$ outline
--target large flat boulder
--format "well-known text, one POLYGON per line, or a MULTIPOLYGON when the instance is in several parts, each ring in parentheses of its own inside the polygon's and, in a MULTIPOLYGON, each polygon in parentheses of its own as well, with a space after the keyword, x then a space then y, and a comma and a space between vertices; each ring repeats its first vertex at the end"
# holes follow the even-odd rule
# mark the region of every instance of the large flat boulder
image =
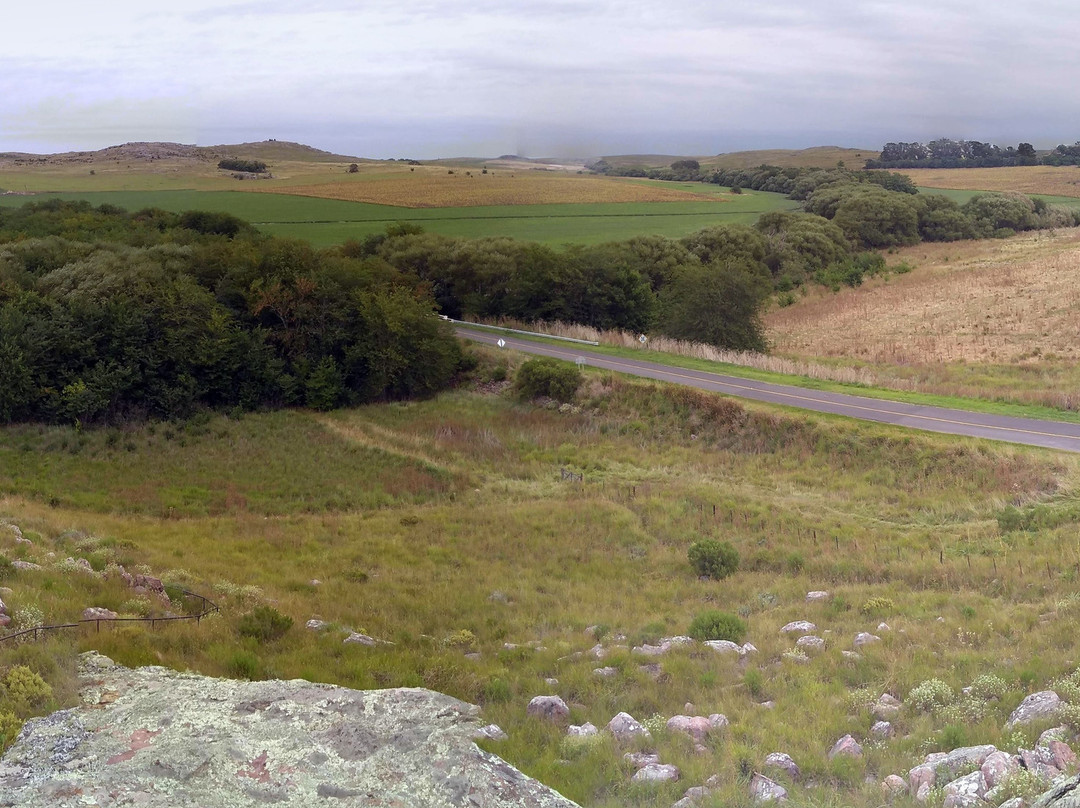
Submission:
POLYGON ((359 691, 301 680, 252 682, 212 678, 155 667, 128 669, 92 652, 80 660, 83 705, 28 722, 14 745, 0 761, 0 805, 27 808, 78 808, 122 804, 159 808, 187 805, 203 808, 333 805, 342 808, 401 805, 436 808, 465 805, 531 808, 573 808, 573 803, 472 743, 481 730, 478 707, 422 688, 359 691))

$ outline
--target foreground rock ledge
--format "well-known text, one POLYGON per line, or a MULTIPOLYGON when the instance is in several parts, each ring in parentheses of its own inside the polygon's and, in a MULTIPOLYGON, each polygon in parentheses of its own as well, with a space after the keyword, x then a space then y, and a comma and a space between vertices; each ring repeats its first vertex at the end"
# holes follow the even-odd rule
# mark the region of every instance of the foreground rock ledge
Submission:
POLYGON ((576 805, 471 742, 479 727, 477 707, 425 689, 362 691, 298 680, 247 682, 183 674, 159 667, 127 669, 94 652, 80 659, 83 705, 28 722, 17 741, 0 762, 0 805, 49 808, 124 806, 226 808, 253 806, 451 806, 572 808, 576 805))

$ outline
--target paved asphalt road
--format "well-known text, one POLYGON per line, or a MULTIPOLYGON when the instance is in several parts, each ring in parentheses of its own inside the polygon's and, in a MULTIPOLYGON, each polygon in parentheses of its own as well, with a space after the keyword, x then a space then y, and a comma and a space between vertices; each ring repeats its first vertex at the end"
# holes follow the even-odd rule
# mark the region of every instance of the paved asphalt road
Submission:
POLYGON ((457 334, 463 338, 494 345, 501 337, 508 347, 522 352, 572 361, 582 360, 589 366, 698 388, 744 398, 929 431, 1003 441, 1075 452, 1080 452, 1080 424, 1020 418, 890 401, 814 390, 668 366, 654 362, 606 356, 572 345, 558 346, 521 339, 500 333, 457 327, 457 334))

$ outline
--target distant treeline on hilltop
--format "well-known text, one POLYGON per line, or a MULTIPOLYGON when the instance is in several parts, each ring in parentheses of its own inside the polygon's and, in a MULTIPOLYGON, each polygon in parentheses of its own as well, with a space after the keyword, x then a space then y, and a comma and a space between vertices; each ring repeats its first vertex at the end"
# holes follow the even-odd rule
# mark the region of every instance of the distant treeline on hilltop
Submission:
POLYGON ((941 138, 928 143, 912 142, 886 142, 879 159, 868 159, 865 166, 870 169, 891 168, 968 168, 1047 165, 1080 165, 1080 141, 1070 146, 1062 144, 1049 153, 1040 157, 1032 144, 1021 142, 1016 147, 1010 146, 1003 148, 994 144, 972 140, 956 140, 941 138))

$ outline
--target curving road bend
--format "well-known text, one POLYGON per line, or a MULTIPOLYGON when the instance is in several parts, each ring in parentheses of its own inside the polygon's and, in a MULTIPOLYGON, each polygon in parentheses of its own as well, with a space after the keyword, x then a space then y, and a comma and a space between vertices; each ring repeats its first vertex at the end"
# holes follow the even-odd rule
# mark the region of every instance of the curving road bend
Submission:
POLYGON ((457 334, 463 338, 492 345, 503 339, 507 348, 584 364, 589 366, 697 388, 743 398, 934 432, 995 440, 1080 453, 1080 424, 1005 416, 883 400, 815 390, 669 366, 649 361, 606 356, 583 349, 534 342, 504 334, 456 327, 457 334))

